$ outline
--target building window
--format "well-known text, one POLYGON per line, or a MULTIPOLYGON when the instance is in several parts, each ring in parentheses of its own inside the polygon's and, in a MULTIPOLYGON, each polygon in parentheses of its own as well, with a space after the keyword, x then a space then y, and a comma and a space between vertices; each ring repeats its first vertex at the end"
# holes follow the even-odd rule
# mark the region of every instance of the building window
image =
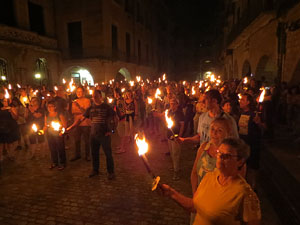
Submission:
POLYGON ((7 68, 7 64, 5 60, 1 59, 0 60, 0 81, 7 81, 8 79, 7 68))
POLYGON ((142 41, 138 40, 138 63, 141 63, 141 42, 142 41))
POLYGON ((133 12, 133 0, 125 0, 125 11, 132 14, 133 12))
POLYGON ((81 57, 82 55, 83 50, 82 49, 82 33, 81 22, 72 22, 67 24, 68 28, 68 33, 69 51, 71 56, 74 57, 81 57))
POLYGON ((1 8, 5 10, 1 10, 0 17, 0 24, 4 24, 10 26, 15 26, 16 24, 15 18, 14 15, 14 9, 13 0, 4 0, 6 1, 1 1, 1 8))
POLYGON ((118 34, 117 27, 114 25, 112 25, 112 50, 113 56, 116 56, 117 55, 118 47, 118 34))
POLYGON ((34 32, 36 32, 41 35, 45 35, 44 17, 44 15, 42 6, 29 2, 28 1, 29 18, 30 26, 30 30, 34 32))
POLYGON ((127 61, 129 61, 130 60, 131 50, 130 38, 130 34, 128 33, 126 33, 126 53, 127 61))

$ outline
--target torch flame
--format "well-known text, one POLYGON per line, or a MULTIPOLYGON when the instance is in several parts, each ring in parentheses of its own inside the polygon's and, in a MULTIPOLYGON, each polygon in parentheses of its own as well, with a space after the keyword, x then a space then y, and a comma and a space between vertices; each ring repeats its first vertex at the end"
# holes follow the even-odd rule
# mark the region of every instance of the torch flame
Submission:
POLYGON ((38 130, 37 126, 35 125, 37 124, 33 124, 32 126, 32 130, 35 132, 39 131, 38 130))
POLYGON ((248 83, 248 79, 249 78, 245 77, 243 83, 246 84, 248 83))
POLYGON ((135 136, 136 144, 138 148, 138 152, 139 156, 144 155, 148 150, 149 145, 148 144, 146 141, 145 137, 144 135, 143 139, 140 139, 137 133, 135 136))
POLYGON ((186 83, 186 81, 183 81, 182 84, 185 85, 186 83))
POLYGON ((262 103, 264 100, 265 92, 265 88, 262 88, 262 91, 259 98, 259 103, 262 103))
POLYGON ((18 83, 17 86, 18 88, 22 88, 21 87, 18 83))
POLYGON ((158 78, 158 82, 161 83, 161 78, 158 78))
POLYGON ((67 89, 71 92, 73 92, 75 89, 76 88, 74 84, 73 77, 69 83, 69 89, 67 89))
POLYGON ((156 89, 155 98, 161 99, 159 100, 162 100, 160 96, 161 94, 161 92, 159 88, 156 89))
POLYGON ((8 87, 9 90, 13 89, 12 88, 11 84, 9 84, 8 87))
POLYGON ((131 81, 129 82, 131 87, 134 86, 134 81, 131 81))
POLYGON ((58 91, 58 90, 57 86, 54 86, 54 90, 57 91, 58 91))
POLYGON ((66 84, 66 80, 63 78, 62 80, 63 84, 66 84))
POLYGON ((195 95, 196 93, 194 86, 192 86, 192 95, 195 95))
POLYGON ((59 131, 61 126, 61 124, 60 123, 56 121, 52 121, 51 123, 51 127, 56 131, 59 131))
POLYGON ((138 82, 142 81, 141 80, 141 77, 140 76, 136 76, 137 83, 138 82))
POLYGON ((166 79, 166 74, 163 74, 162 79, 164 82, 166 79))
POLYGON ((6 88, 5 91, 5 98, 8 99, 9 99, 10 96, 6 88))
POLYGON ((215 82, 216 80, 215 75, 213 73, 210 78, 211 83, 212 82, 215 82))
POLYGON ((153 101, 151 97, 150 99, 148 96, 147 100, 148 98, 148 104, 152 104, 153 101))
POLYGON ((165 118, 167 123, 167 127, 170 129, 173 127, 174 123, 172 119, 170 118, 172 117, 168 117, 168 110, 166 110, 165 113, 165 118))
POLYGON ((122 87, 121 92, 125 92, 125 88, 123 88, 122 87))
POLYGON ((238 96, 240 100, 242 97, 242 96, 239 92, 238 96))
POLYGON ((89 92, 90 95, 93 95, 93 90, 90 89, 89 92))
POLYGON ((202 88, 203 81, 201 80, 199 83, 199 88, 202 88))
POLYGON ((107 97, 108 103, 112 103, 113 102, 113 98, 111 98, 107 97))

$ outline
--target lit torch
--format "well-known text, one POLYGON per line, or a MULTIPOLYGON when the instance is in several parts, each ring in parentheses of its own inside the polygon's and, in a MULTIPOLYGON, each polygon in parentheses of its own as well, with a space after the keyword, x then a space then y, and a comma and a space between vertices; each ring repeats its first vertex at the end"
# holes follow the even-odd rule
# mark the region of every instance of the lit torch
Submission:
POLYGON ((38 130, 38 128, 36 124, 34 123, 33 122, 32 129, 33 131, 39 135, 43 135, 44 133, 44 131, 42 130, 38 130))
POLYGON ((153 101, 152 98, 148 97, 147 100, 148 98, 148 104, 152 104, 153 101))
POLYGON ((174 133, 172 128, 174 124, 173 119, 172 121, 171 117, 168 116, 168 111, 170 110, 166 110, 165 113, 165 119, 167 124, 168 130, 169 128, 173 135, 171 138, 172 139, 176 138, 177 136, 178 138, 178 135, 174 133))
POLYGON ((113 101, 113 98, 111 98, 107 97, 107 100, 110 105, 113 101))
POLYGON ((5 91, 5 98, 8 99, 10 98, 10 96, 6 88, 5 91))
POLYGON ((153 179, 152 186, 152 191, 156 190, 157 186, 159 185, 160 177, 155 175, 152 171, 149 164, 147 157, 145 155, 148 151, 149 146, 146 140, 144 135, 142 139, 141 139, 137 133, 135 136, 136 144, 138 148, 138 153, 142 160, 144 165, 145 166, 148 173, 151 177, 153 179))
POLYGON ((9 90, 13 89, 12 88, 11 84, 9 84, 8 87, 9 90))
POLYGON ((66 81, 63 77, 62 82, 64 84, 66 84, 66 81))
POLYGON ((162 79, 164 82, 166 79, 166 74, 163 74, 162 79))
POLYGON ((161 94, 161 92, 159 88, 156 89, 155 98, 162 100, 160 96, 161 94))
POLYGON ((195 95, 196 93, 195 88, 196 87, 192 86, 192 95, 195 95))
POLYGON ((244 84, 247 84, 248 82, 248 78, 246 76, 243 81, 244 84))

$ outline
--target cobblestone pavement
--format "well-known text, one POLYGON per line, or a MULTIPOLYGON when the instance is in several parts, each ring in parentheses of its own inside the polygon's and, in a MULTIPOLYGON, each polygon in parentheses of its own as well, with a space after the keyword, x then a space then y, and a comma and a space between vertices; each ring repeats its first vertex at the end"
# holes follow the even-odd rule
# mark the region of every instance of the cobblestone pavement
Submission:
MULTIPOLYGON (((102 151, 100 157, 100 176, 88 179, 88 175, 91 171, 91 162, 87 162, 83 159, 69 163, 64 171, 49 170, 49 159, 37 160, 22 160, 29 154, 24 150, 19 151, 15 162, 4 161, 4 171, 0 184, 0 225, 17 224, 45 224, 49 225, 68 224, 83 224, 87 225, 98 224, 111 225, 115 224, 128 225, 134 224, 145 225, 161 224, 184 225, 189 224, 189 214, 175 203, 155 192, 151 192, 151 180, 146 171, 133 146, 125 153, 120 155, 114 154, 116 179, 112 181, 107 180, 105 164, 105 158, 102 151)), ((196 151, 191 146, 185 145, 182 154, 182 168, 180 181, 171 181, 172 174, 169 170, 171 163, 170 157, 165 155, 167 148, 167 142, 161 142, 160 137, 152 136, 150 151, 147 156, 155 173, 161 176, 161 181, 170 185, 184 194, 191 196, 191 190, 189 177, 196 151)), ((263 219, 263 224, 279 224, 271 206, 261 192, 263 219)), ((71 150, 67 150, 68 160, 72 155, 71 150)), ((117 139, 113 138, 114 146, 117 139)))

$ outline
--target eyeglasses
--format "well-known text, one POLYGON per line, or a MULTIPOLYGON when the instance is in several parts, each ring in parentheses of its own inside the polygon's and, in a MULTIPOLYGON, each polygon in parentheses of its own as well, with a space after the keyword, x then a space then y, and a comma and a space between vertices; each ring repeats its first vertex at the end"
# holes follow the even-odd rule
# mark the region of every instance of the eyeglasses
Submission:
POLYGON ((234 157, 238 157, 240 156, 236 155, 221 153, 218 149, 217 151, 217 157, 218 157, 222 160, 229 160, 233 158, 234 157))

